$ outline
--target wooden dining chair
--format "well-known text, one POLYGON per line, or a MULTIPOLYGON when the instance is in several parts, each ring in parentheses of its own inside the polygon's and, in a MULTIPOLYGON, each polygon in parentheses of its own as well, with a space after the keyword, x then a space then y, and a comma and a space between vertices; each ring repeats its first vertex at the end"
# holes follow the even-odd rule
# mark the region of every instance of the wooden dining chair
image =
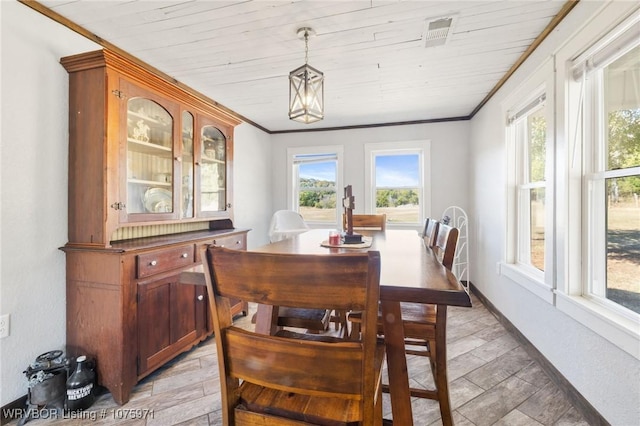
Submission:
POLYGON ((377 340, 376 328, 380 273, 380 254, 376 251, 338 254, 330 256, 246 252, 211 246, 203 250, 206 281, 217 349, 224 425, 382 425, 381 371, 384 358, 384 345, 377 340), (274 335, 260 334, 234 326, 229 315, 229 298, 237 298, 251 302, 278 306, 293 306, 312 309, 322 307, 345 310, 356 309, 363 312, 361 339, 349 341, 327 336, 280 331, 274 335))
POLYGON ((439 223, 438 221, 428 217, 425 221, 425 224, 422 236, 427 246, 431 247, 435 244, 436 240, 435 240, 437 235, 439 223))
MULTIPOLYGON (((378 230, 382 231, 386 230, 386 214, 352 214, 352 220, 353 228, 362 230, 365 229, 374 230, 378 230)), ((346 216, 344 213, 342 217, 343 221, 343 229, 346 229, 346 216)))
MULTIPOLYGON (((429 357, 434 384, 434 389, 409 388, 411 396, 432 399, 438 401, 443 425, 449 426, 453 424, 448 384, 446 357, 446 335, 447 305, 436 305, 401 302, 401 311, 405 340, 405 354, 429 357)), ((434 221, 437 234, 431 238, 433 246, 429 246, 428 242, 430 238, 425 237, 425 249, 432 251, 446 269, 451 270, 458 240, 459 229, 434 221)), ((359 312, 349 314, 349 320, 352 324, 352 335, 359 332, 360 321, 359 312)), ((378 323, 378 331, 380 335, 384 334, 382 327, 382 320, 379 316, 378 323)), ((388 392, 388 386, 384 385, 383 390, 388 392)))

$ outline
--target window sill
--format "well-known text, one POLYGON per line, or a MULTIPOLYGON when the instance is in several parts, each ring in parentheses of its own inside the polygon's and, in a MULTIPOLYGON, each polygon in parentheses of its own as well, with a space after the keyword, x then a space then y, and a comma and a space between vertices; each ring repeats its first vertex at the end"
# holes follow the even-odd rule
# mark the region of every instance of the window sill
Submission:
POLYGON ((528 272, 523 268, 515 264, 501 262, 498 264, 500 270, 499 274, 508 278, 526 289, 548 303, 553 305, 555 301, 555 294, 552 287, 545 283, 539 278, 528 272))
POLYGON ((594 302, 582 296, 573 296, 558 292, 557 295, 557 308, 577 321, 590 329, 640 361, 640 322, 632 320, 623 316, 600 304, 594 302))

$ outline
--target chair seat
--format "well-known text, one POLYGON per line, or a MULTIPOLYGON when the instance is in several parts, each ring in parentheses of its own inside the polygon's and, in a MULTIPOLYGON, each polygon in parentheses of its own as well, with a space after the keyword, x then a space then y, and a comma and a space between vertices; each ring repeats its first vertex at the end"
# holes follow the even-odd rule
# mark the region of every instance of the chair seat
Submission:
MULTIPOLYGON (((401 302, 401 308, 402 318, 406 337, 416 337, 425 338, 425 329, 435 329, 436 321, 436 306, 427 304, 409 303, 401 302)), ((361 323, 361 312, 358 311, 348 312, 348 320, 353 323, 361 323)), ((378 314, 378 321, 379 333, 383 335, 381 311, 378 314)))
MULTIPOLYGON (((244 381, 239 389, 241 405, 235 409, 236 417, 236 424, 263 425, 291 425, 302 424, 325 425, 353 425, 361 423, 363 414, 359 410, 359 405, 356 400, 312 396, 281 391, 244 381), (280 421, 279 416, 290 420, 280 421)), ((375 359, 376 383, 381 383, 380 377, 385 348, 383 342, 378 342, 376 348, 375 359)), ((300 337, 306 340, 316 338, 326 340, 324 336, 312 336, 301 334, 300 337)), ((287 337, 292 337, 289 333, 287 337)))
POLYGON ((286 307, 280 307, 278 317, 278 325, 287 327, 302 328, 314 331, 322 331, 328 328, 331 317, 331 311, 326 309, 313 309, 286 307))
MULTIPOLYGON (((289 327, 305 329, 311 332, 322 332, 327 330, 331 321, 331 311, 323 309, 313 309, 284 307, 280 307, 279 310, 278 321, 277 325, 281 327, 289 327)), ((256 314, 252 318, 252 323, 256 324, 256 314)))

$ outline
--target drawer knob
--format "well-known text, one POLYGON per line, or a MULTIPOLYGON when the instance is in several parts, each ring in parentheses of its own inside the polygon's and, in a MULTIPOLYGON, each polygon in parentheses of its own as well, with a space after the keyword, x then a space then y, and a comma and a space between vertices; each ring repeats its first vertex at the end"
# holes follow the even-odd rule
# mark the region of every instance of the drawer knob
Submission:
POLYGON ((180 256, 183 258, 187 258, 188 257, 188 253, 184 253, 180 256))
POLYGON ((157 261, 155 260, 153 260, 149 262, 150 267, 151 266, 155 266, 157 265, 157 261))
POLYGON ((203 295, 199 295, 198 297, 197 295, 197 300, 200 301, 201 301, 205 298, 204 297, 203 295))

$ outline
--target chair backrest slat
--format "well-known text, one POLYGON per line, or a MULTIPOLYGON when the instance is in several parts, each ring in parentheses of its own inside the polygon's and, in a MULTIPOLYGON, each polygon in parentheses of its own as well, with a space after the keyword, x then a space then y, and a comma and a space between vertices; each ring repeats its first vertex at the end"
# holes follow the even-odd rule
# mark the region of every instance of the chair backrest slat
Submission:
MULTIPOLYGON (((379 230, 383 231, 386 230, 386 214, 352 214, 353 229, 364 229, 379 230)), ((346 217, 343 213, 343 229, 346 229, 346 217)))
POLYGON ((360 253, 349 253, 327 256, 261 253, 251 254, 236 250, 222 251, 216 250, 218 255, 212 256, 217 290, 223 296, 256 303, 303 308, 311 308, 318 307, 318 299, 322 299, 324 308, 337 309, 364 309, 363 303, 368 272, 367 256, 360 253))
POLYGON ((459 233, 459 229, 440 223, 438 227, 435 243, 432 248, 439 257, 442 263, 447 269, 451 270, 453 265, 459 233))
POLYGON ((425 226, 423 231, 423 235, 422 235, 426 245, 430 247, 434 246, 436 242, 436 237, 438 232, 439 222, 436 220, 429 218, 425 219, 425 226))

